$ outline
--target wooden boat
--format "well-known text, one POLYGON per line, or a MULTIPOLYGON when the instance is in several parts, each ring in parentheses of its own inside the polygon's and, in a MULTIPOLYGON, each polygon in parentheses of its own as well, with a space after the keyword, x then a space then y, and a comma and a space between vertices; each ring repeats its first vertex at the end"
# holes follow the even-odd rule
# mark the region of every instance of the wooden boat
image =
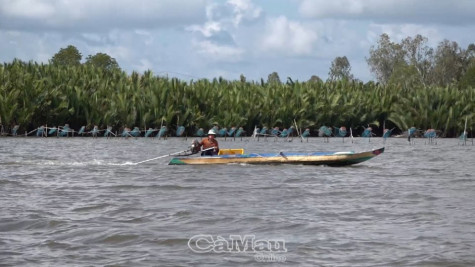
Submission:
POLYGON ((370 159, 384 152, 384 147, 374 150, 356 153, 354 152, 323 152, 301 153, 291 152, 269 153, 257 154, 259 153, 245 154, 244 153, 243 149, 236 149, 229 151, 223 150, 219 151, 221 155, 212 156, 190 157, 176 157, 171 159, 168 165, 192 165, 215 164, 234 164, 238 163, 247 164, 291 164, 314 165, 341 166, 356 164, 370 159))

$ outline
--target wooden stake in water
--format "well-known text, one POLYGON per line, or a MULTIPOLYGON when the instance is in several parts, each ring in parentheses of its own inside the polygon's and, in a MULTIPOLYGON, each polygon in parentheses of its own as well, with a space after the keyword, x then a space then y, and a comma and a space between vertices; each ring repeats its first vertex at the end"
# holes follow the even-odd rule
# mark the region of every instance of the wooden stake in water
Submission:
POLYGON ((301 142, 303 142, 303 138, 304 139, 297 124, 295 119, 294 118, 294 122, 298 136, 302 137, 301 138, 301 142))
POLYGON ((354 143, 354 140, 352 132, 352 128, 350 126, 350 134, 351 142, 354 143))
POLYGON ((466 145, 467 137, 467 123, 468 117, 466 117, 464 130, 463 137, 464 141, 464 145, 466 145))
MULTIPOLYGON (((161 130, 163 126, 163 120, 164 120, 162 116, 162 119, 161 124, 159 132, 159 134, 161 130)), ((161 138, 160 133, 159 136, 159 140, 161 140, 161 138)))
POLYGON ((258 136, 257 129, 257 125, 255 125, 252 136, 252 139, 253 137, 255 141, 256 138, 256 136, 259 141, 258 136))

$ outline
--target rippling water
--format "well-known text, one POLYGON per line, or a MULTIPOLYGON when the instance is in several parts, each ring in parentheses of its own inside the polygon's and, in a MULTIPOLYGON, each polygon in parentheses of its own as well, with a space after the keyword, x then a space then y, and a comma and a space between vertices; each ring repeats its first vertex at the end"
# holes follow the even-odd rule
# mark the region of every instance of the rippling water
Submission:
MULTIPOLYGON (((256 239, 271 240, 284 239, 287 252, 278 253, 280 264, 326 266, 475 266, 475 146, 458 146, 456 139, 439 139, 437 145, 427 145, 419 138, 413 146, 404 139, 388 139, 385 153, 369 161, 350 167, 251 165, 197 166, 167 166, 168 157, 136 165, 132 163, 186 149, 191 140, 178 139, 158 140, 147 139, 35 138, 0 138, 0 265, 11 266, 114 266, 241 265, 245 264, 260 265, 253 253, 195 253, 188 246, 189 239, 200 233, 227 238, 231 235, 255 235, 256 239)), ((382 146, 382 139, 357 139, 355 144, 335 138, 325 144, 321 138, 314 138, 306 142, 284 142, 243 140, 229 141, 219 138, 221 148, 243 148, 248 152, 365 150, 382 146)))

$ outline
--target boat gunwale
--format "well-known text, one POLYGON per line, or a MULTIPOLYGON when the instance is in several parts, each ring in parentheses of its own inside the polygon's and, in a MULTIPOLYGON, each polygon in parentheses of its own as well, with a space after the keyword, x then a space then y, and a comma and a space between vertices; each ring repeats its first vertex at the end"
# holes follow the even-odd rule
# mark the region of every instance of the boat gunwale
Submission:
POLYGON ((255 153, 251 154, 237 155, 206 156, 189 158, 190 157, 177 157, 170 160, 169 165, 195 165, 218 164, 290 164, 315 165, 339 166, 356 164, 370 159, 384 152, 384 147, 372 150, 348 154, 347 153, 341 154, 341 152, 325 152, 303 153, 269 153, 259 154, 255 153), (320 153, 320 155, 316 155, 315 153, 320 153))

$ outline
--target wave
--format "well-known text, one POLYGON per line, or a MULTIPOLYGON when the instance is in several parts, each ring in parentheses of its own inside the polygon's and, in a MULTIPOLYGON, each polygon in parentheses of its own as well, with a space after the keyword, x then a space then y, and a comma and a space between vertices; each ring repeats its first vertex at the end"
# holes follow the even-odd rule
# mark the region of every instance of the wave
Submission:
POLYGON ((94 160, 80 161, 73 161, 51 160, 19 160, 13 161, 1 162, 0 165, 27 165, 48 166, 124 166, 137 165, 137 164, 129 161, 121 162, 114 162, 106 160, 102 160, 92 159, 94 160))

